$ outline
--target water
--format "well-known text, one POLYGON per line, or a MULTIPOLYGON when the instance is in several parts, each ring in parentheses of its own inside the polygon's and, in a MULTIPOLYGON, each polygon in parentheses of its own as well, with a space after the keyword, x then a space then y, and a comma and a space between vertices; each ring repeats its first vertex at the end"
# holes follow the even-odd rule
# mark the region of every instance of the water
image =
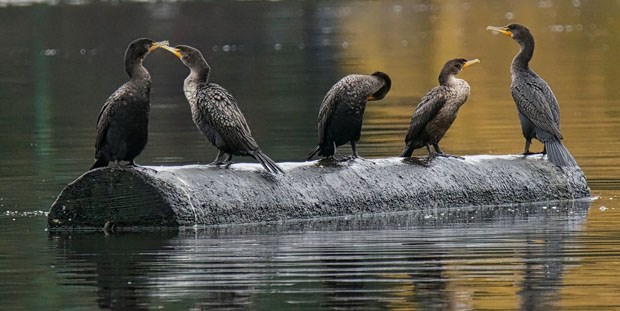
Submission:
MULTIPOLYGON (((453 1, 221 2, 124 2, 56 1, 51 4, 0 3, 0 35, 4 43, 0 48, 0 215, 0 305, 6 310, 187 309, 293 309, 554 310, 620 310, 620 229, 620 204, 618 120, 620 90, 617 86, 620 4, 610 1, 453 1), (531 66, 549 82, 560 102, 565 143, 581 165, 597 199, 591 202, 551 202, 529 205, 444 210, 279 223, 115 235, 92 234, 52 235, 45 232, 45 213, 60 190, 92 164, 95 122, 103 100, 125 80, 121 58, 128 42, 142 36, 200 47, 212 65, 212 79, 228 88, 237 99, 262 149, 277 161, 300 161, 316 142, 316 116, 321 99, 332 84, 346 74, 386 71, 395 84, 386 99, 368 105, 359 150, 364 157, 393 156, 399 152, 414 103, 436 83, 438 71, 448 58, 479 58, 482 62, 460 74, 472 87, 471 97, 441 144, 446 152, 457 154, 514 154, 522 151, 523 142, 509 90, 509 63, 519 47, 510 39, 485 31, 486 25, 501 25, 514 21, 526 24, 534 33, 538 46, 531 66)), ((153 78, 152 108, 149 143, 137 160, 139 164, 166 165, 210 162, 216 153, 193 126, 180 88, 187 71, 171 54, 156 50, 145 62, 153 78)))

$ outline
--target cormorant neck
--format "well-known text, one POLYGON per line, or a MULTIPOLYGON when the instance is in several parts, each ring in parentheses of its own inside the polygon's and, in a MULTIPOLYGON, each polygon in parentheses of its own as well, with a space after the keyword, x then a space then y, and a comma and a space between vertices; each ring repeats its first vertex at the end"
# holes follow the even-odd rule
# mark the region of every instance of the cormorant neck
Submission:
POLYGON ((189 77, 190 79, 199 83, 207 83, 209 78, 210 69, 207 66, 206 68, 192 69, 189 77))
POLYGON ((150 75, 146 68, 144 67, 142 61, 144 60, 141 58, 137 58, 139 59, 131 60, 132 59, 127 60, 125 64, 125 68, 127 73, 130 77, 132 79, 150 79, 150 75))
POLYGON ((518 69, 529 69, 529 61, 532 59, 535 45, 533 36, 529 33, 524 33, 522 39, 518 41, 520 47, 520 51, 513 60, 512 64, 513 68, 518 69))
POLYGON ((203 59, 196 64, 197 65, 190 67, 191 71, 189 77, 192 80, 199 83, 207 83, 209 78, 210 71, 210 67, 206 61, 206 60, 203 59))
POLYGON ((206 85, 209 78, 210 68, 206 62, 206 61, 198 66, 194 66, 190 68, 190 73, 185 80, 183 89, 186 97, 191 104, 195 104, 195 100, 197 95, 196 90, 202 85, 206 85))
POLYGON ((448 85, 453 83, 456 79, 455 75, 450 73, 444 73, 443 70, 439 77, 439 84, 442 85, 448 85))

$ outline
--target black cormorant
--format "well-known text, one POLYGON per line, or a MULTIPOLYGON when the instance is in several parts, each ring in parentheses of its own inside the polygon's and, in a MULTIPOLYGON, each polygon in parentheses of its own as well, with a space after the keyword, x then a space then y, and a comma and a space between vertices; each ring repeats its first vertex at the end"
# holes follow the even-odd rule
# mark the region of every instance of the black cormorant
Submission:
POLYGON ((191 108, 192 118, 195 124, 200 131, 219 151, 215 159, 211 164, 227 166, 231 164, 232 155, 250 156, 257 160, 267 171, 274 173, 285 173, 275 162, 262 152, 252 136, 250 129, 234 98, 228 91, 218 84, 209 82, 210 67, 200 51, 190 46, 180 45, 173 48, 169 47, 163 47, 178 57, 184 65, 190 69, 190 73, 184 81, 183 90, 191 108))
POLYGON ((510 37, 520 45, 520 51, 514 58, 511 65, 511 92, 519 113, 519 117, 525 142, 524 155, 531 154, 529 150, 532 138, 536 138, 544 144, 543 154, 547 154, 550 161, 559 166, 577 166, 575 159, 562 143, 563 137, 560 130, 560 114, 557 100, 548 84, 528 66, 532 58, 535 46, 534 39, 528 28, 519 24, 511 24, 503 27, 488 26, 487 30, 495 31, 510 37))
POLYGON ((358 157, 356 145, 360 138, 364 111, 367 101, 383 99, 391 88, 391 78, 383 72, 376 72, 371 75, 363 75, 355 74, 346 76, 339 81, 328 91, 321 104, 318 116, 318 137, 319 141, 317 146, 308 156, 306 160, 310 160, 317 152, 319 156, 328 157, 334 156, 337 147, 350 141, 353 157, 358 157))
POLYGON ((110 161, 129 161, 129 165, 135 165, 134 158, 140 154, 146 145, 148 136, 148 118, 150 107, 150 93, 151 79, 148 71, 143 65, 143 61, 148 53, 168 42, 158 42, 145 38, 139 38, 130 43, 125 54, 125 69, 130 78, 130 80, 117 89, 106 101, 100 112, 97 123, 97 128, 95 162, 91 169, 107 166, 110 161))
POLYGON ((440 155, 447 155, 439 148, 439 142, 447 131, 457 116, 458 110, 466 101, 470 94, 470 86, 466 81, 455 77, 463 69, 469 66, 481 62, 477 59, 469 60, 458 58, 446 62, 442 69, 438 79, 440 85, 430 90, 421 100, 414 110, 409 129, 406 136, 405 141, 406 146, 400 155, 402 157, 410 157, 414 150, 425 146, 428 150, 429 156, 440 155), (435 153, 431 151, 430 144, 434 147, 435 153))

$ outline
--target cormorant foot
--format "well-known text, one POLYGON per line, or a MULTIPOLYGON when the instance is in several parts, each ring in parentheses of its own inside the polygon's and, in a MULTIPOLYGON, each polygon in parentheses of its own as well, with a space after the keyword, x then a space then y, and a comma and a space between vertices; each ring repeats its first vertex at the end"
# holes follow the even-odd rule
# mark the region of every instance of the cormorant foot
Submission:
POLYGON ((459 159, 464 160, 464 157, 459 156, 445 153, 436 153, 435 156, 442 157, 451 158, 455 158, 459 159))
POLYGON ((429 167, 431 162, 433 158, 429 156, 430 157, 404 157, 402 161, 404 163, 416 165, 421 165, 425 167, 429 167))
POLYGON ((449 154, 445 153, 441 155, 442 157, 453 158, 461 160, 465 160, 465 158, 463 158, 463 157, 451 154, 449 154))
POLYGON ((335 161, 340 162, 345 162, 359 158, 358 156, 352 155, 350 156, 334 157, 335 161))
POLYGON ((320 166, 334 167, 337 166, 338 162, 339 161, 335 159, 334 156, 327 156, 329 157, 324 157, 318 160, 317 165, 320 166))

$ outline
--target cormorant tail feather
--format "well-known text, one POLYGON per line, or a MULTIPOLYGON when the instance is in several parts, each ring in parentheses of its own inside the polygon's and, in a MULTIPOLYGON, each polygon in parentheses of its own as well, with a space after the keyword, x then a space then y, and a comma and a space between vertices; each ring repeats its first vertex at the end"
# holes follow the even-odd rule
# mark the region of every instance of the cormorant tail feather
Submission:
POLYGON ((102 158, 98 158, 100 159, 96 159, 95 163, 93 164, 89 170, 93 170, 93 169, 101 167, 105 167, 108 166, 109 162, 109 161, 102 158))
POLYGON ((406 146, 404 150, 403 150, 399 156, 402 157, 411 157, 412 154, 414 150, 414 148, 409 147, 411 146, 406 146))
POLYGON ((310 160, 321 150, 320 145, 317 145, 316 148, 311 151, 307 156, 306 161, 308 161, 310 160))
POLYGON ((285 173, 283 169, 279 166, 270 158, 264 153, 259 150, 254 153, 254 158, 268 171, 275 174, 279 174, 279 173, 283 174, 285 173))
POLYGON ((560 167, 573 167, 578 166, 576 161, 568 150, 562 143, 560 140, 552 140, 544 143, 545 147, 548 157, 549 161, 560 167))

